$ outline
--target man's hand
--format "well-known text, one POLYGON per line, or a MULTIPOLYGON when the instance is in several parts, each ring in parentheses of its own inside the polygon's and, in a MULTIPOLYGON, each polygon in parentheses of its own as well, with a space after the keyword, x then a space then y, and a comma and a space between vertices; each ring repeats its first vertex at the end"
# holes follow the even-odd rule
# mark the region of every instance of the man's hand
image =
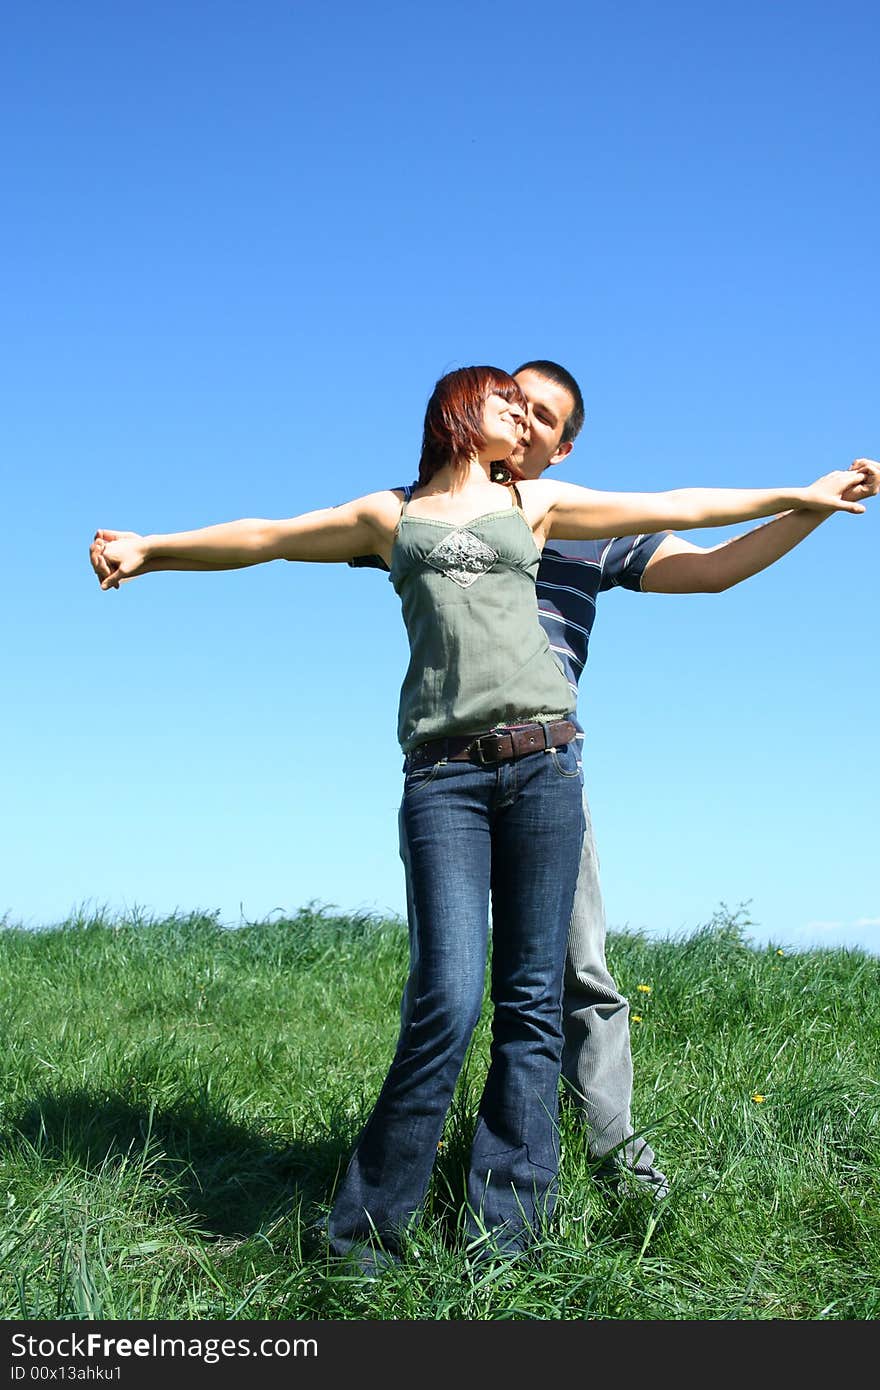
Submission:
POLYGON ((836 470, 820 477, 807 491, 815 496, 827 498, 833 493, 839 500, 828 507, 829 516, 833 510, 864 510, 864 508, 847 507, 846 504, 861 504, 865 499, 876 495, 880 489, 880 463, 870 459, 855 459, 848 470, 836 470))
POLYGON ((118 588, 120 584, 147 571, 142 550, 138 543, 144 539, 136 532, 99 529, 95 534, 89 553, 91 563, 102 589, 118 588))
POLYGON ((847 501, 862 501, 866 498, 876 496, 880 490, 880 462, 868 459, 856 459, 850 466, 850 472, 857 472, 860 476, 858 480, 854 479, 850 486, 844 491, 843 496, 847 501))
POLYGON ((824 475, 806 489, 800 505, 810 510, 844 511, 859 514, 865 510, 861 499, 876 494, 880 478, 880 464, 873 460, 857 459, 851 465, 849 470, 836 470, 824 475))

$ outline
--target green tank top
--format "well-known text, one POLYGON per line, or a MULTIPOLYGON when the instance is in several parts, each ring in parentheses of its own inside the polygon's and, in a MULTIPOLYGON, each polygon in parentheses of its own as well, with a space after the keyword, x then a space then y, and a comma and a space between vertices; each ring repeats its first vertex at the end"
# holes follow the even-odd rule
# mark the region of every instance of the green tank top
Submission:
POLYGON ((410 660, 401 690, 398 717, 398 737, 404 753, 429 739, 479 732, 501 725, 564 717, 575 707, 573 692, 539 622, 535 584, 540 556, 531 528, 518 505, 461 524, 410 515, 404 506, 393 546, 389 578, 400 598, 410 646, 410 660))

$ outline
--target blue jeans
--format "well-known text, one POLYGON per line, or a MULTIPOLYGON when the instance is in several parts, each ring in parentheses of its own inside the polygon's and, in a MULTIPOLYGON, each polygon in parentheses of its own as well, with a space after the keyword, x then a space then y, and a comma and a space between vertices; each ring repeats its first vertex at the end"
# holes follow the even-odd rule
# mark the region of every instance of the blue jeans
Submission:
MULTIPOLYGON (((585 825, 577 886, 572 910, 563 989, 563 1019, 564 1043, 562 1071, 567 1093, 583 1122, 588 1154, 609 1170, 620 1165, 630 1170, 634 1177, 657 1194, 666 1194, 668 1183, 647 1140, 634 1132, 632 1118, 633 1066, 630 1039, 630 1009, 608 969, 605 953, 606 921, 599 876, 599 862, 586 793, 583 802, 585 825)), ((410 949, 410 971, 401 999, 401 1022, 404 1027, 410 1015, 418 981, 418 938, 406 839, 401 820, 400 850, 406 874, 410 949)))
POLYGON ((411 1010, 402 1027, 394 1059, 335 1199, 329 1222, 330 1246, 340 1255, 377 1240, 393 1257, 424 1200, 453 1092, 481 1011, 488 946, 489 902, 492 908, 492 1019, 490 1064, 479 1107, 467 1182, 469 1238, 488 1233, 492 1247, 510 1252, 528 1246, 554 1207, 558 1161, 557 1107, 562 1048, 561 996, 567 937, 583 838, 582 783, 574 744, 487 767, 447 760, 406 774, 401 819, 417 933, 417 965, 410 989, 411 1010))

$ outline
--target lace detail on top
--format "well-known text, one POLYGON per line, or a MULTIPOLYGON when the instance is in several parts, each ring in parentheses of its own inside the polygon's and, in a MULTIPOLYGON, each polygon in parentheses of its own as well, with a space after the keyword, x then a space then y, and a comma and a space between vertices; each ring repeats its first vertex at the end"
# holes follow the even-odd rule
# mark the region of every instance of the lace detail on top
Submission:
POLYGON ((462 588, 467 588, 494 566, 499 558, 499 553, 466 528, 452 532, 437 544, 424 559, 430 565, 462 588))

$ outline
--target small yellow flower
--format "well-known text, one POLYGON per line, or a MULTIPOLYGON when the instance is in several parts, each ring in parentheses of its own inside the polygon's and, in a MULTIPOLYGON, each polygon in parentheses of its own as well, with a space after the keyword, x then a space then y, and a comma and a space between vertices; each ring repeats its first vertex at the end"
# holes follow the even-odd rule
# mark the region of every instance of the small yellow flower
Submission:
POLYGON ((637 987, 638 992, 641 992, 645 994, 650 994, 652 991, 652 986, 645 984, 639 984, 637 987))
POLYGON ((632 1014, 631 1019, 633 1023, 641 1023, 643 1020, 642 1016, 638 1014, 632 1014))
POLYGON ((778 948, 776 952, 777 956, 784 956, 785 953, 783 949, 779 948, 778 948))
POLYGON ((758 1093, 752 1094, 752 1102, 759 1104, 765 1102, 766 1098, 765 1094, 758 1093))

